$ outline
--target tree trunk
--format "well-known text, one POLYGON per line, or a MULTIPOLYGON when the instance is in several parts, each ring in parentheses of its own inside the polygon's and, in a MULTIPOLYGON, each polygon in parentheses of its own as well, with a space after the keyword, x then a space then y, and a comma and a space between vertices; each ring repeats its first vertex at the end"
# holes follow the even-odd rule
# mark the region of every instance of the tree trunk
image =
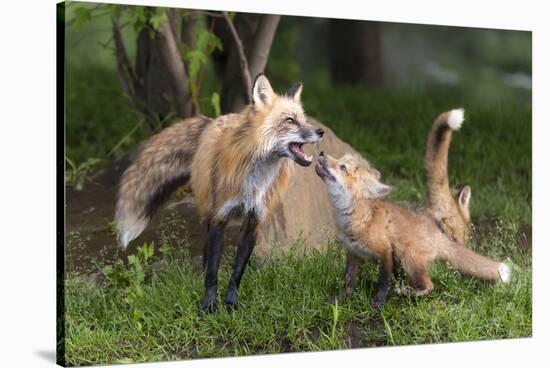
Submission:
MULTIPOLYGON (((246 93, 243 87, 239 56, 238 51, 233 41, 230 37, 227 44, 223 44, 225 49, 230 50, 225 68, 225 72, 223 80, 221 95, 221 107, 222 113, 226 113, 238 111, 239 107, 245 106, 246 100, 246 93)), ((248 56, 249 49, 259 24, 261 15, 238 13, 234 19, 234 24, 243 46, 245 52, 248 56)))
POLYGON ((135 89, 134 104, 140 110, 146 114, 148 123, 151 129, 155 130, 164 127, 159 125, 170 113, 174 112, 181 117, 189 117, 192 113, 191 97, 189 91, 187 74, 179 52, 179 12, 173 9, 167 10, 168 20, 151 36, 152 29, 147 25, 140 31, 137 38, 136 69, 137 88, 135 89))
POLYGON ((176 113, 181 117, 189 117, 192 113, 192 101, 188 86, 188 79, 184 64, 181 57, 178 45, 178 39, 171 26, 170 22, 166 22, 160 26, 155 36, 155 40, 157 44, 160 59, 164 67, 169 80, 170 87, 172 95, 172 100, 175 106, 176 113))
POLYGON ((260 20, 260 22, 248 54, 248 61, 250 74, 253 79, 260 73, 263 72, 266 66, 271 48, 275 33, 279 24, 280 16, 278 15, 263 15, 260 20))
MULTIPOLYGON (((275 33, 280 19, 279 15, 268 15, 238 14, 235 20, 235 27, 241 40, 248 62, 248 71, 252 80, 260 73, 264 71, 269 55, 275 33)), ((228 59, 222 88, 221 103, 222 113, 236 112, 240 110, 249 103, 247 96, 249 96, 244 86, 237 47, 232 47, 228 59)))
POLYGON ((330 52, 330 65, 331 77, 334 82, 338 84, 363 85, 369 87, 378 87, 382 85, 383 81, 383 73, 381 43, 380 24, 377 22, 335 19, 331 19, 329 24, 330 52))
POLYGON ((150 29, 142 29, 139 33, 137 39, 136 66, 136 74, 140 87, 136 89, 134 99, 138 108, 146 115, 148 124, 153 131, 160 128, 159 124, 171 111, 169 90, 170 92, 169 82, 159 55, 157 43, 150 35, 150 29))

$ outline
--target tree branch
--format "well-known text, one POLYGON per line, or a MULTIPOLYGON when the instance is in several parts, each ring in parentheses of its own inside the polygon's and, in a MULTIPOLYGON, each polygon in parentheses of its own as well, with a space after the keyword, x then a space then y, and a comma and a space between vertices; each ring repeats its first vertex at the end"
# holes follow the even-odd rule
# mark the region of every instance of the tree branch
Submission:
POLYGON ((171 27, 170 22, 166 22, 159 27, 156 35, 160 59, 161 59, 170 77, 169 80, 177 113, 180 117, 187 117, 191 115, 192 109, 191 99, 188 92, 188 79, 184 65, 179 50, 177 38, 174 34, 171 27))
POLYGON ((256 34, 249 49, 249 55, 248 62, 250 75, 254 77, 260 73, 264 72, 268 59, 272 44, 278 25, 280 19, 280 15, 274 15, 266 14, 261 16, 260 22, 258 26, 256 34))
POLYGON ((246 55, 240 38, 227 12, 222 13, 227 24, 238 52, 242 77, 243 81, 243 85, 246 91, 248 103, 251 103, 252 99, 251 92, 252 94, 252 84, 250 72, 246 55))
POLYGON ((115 53, 117 61, 117 70, 120 83, 125 94, 135 103, 135 89, 138 85, 138 81, 135 74, 128 55, 121 33, 121 29, 117 19, 113 19, 112 22, 113 38, 115 45, 115 53))

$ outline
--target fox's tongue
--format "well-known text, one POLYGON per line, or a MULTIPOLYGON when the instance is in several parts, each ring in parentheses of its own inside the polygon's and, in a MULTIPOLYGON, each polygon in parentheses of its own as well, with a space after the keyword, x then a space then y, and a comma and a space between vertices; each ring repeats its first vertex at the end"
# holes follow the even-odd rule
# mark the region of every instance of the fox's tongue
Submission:
POLYGON ((291 143, 289 146, 289 150, 290 150, 297 160, 298 163, 304 166, 308 166, 312 161, 312 156, 307 155, 301 148, 302 144, 296 143, 291 143))

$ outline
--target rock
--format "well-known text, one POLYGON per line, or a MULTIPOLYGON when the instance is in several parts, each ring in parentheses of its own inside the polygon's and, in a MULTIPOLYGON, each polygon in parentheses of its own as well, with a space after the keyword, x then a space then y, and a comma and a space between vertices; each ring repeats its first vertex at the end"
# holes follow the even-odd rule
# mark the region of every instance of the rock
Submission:
MULTIPOLYGON (((256 251, 256 255, 264 255, 272 251, 284 250, 290 246, 297 240, 301 240, 307 249, 320 247, 327 244, 328 239, 334 239, 336 227, 333 220, 332 211, 325 185, 315 172, 314 164, 306 168, 296 165, 287 192, 282 202, 274 211, 270 219, 261 226, 256 251)), ((311 123, 324 129, 325 133, 324 138, 315 145, 305 145, 304 149, 309 155, 314 154, 315 161, 320 151, 324 151, 331 155, 338 157, 347 153, 356 152, 352 147, 338 138, 331 129, 314 119, 309 118, 311 123)))

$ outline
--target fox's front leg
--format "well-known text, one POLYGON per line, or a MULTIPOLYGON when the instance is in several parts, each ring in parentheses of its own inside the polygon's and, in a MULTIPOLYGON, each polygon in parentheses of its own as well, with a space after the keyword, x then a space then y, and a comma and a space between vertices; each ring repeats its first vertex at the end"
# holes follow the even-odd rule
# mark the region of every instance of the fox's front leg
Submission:
POLYGON ((390 250, 381 255, 379 266, 379 273, 378 280, 376 288, 376 292, 373 300, 372 305, 375 309, 381 309, 385 302, 390 289, 393 273, 393 268, 394 264, 392 254, 390 250))
POLYGON ((352 252, 348 250, 346 253, 346 264, 344 278, 344 291, 337 294, 332 295, 330 298, 331 303, 334 303, 338 300, 342 300, 350 296, 357 285, 357 277, 360 265, 362 264, 363 260, 352 252))
POLYGON ((210 313, 215 312, 217 308, 217 288, 218 280, 217 276, 223 247, 223 236, 225 225, 225 223, 209 222, 208 225, 208 233, 204 251, 205 279, 205 293, 202 305, 203 311, 210 313))
POLYGON ((236 308, 238 300, 237 290, 238 290, 243 274, 256 243, 258 227, 259 224, 256 215, 252 213, 247 215, 244 221, 240 240, 238 246, 233 271, 225 298, 225 303, 231 308, 236 308))

